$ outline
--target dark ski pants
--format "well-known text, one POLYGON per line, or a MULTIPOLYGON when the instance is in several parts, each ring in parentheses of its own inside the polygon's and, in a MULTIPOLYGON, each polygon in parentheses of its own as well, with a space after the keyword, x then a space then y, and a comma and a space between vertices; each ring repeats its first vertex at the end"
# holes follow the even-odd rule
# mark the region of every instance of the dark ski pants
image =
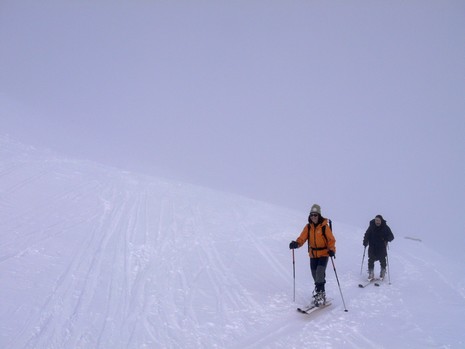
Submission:
POLYGON ((318 292, 323 291, 324 293, 325 289, 325 273, 329 257, 321 257, 319 258, 310 258, 310 264, 312 276, 314 280, 315 286, 315 290, 318 292))
POLYGON ((375 257, 371 256, 373 257, 369 257, 368 262, 368 268, 369 270, 373 270, 374 268, 375 261, 379 260, 381 268, 382 269, 386 269, 386 257, 375 257))

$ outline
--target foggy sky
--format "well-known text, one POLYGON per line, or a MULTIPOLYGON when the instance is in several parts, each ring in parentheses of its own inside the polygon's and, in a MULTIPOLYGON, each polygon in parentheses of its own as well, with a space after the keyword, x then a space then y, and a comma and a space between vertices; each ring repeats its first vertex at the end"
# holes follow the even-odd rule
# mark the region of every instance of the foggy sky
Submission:
POLYGON ((311 204, 321 203, 325 217, 362 227, 379 212, 384 215, 397 237, 416 236, 456 253, 465 240, 465 3, 461 1, 201 1, 140 1, 130 2, 82 1, 4 1, 0 4, 0 72, 1 132, 38 146, 45 146, 70 157, 88 159, 131 170, 198 184, 301 210, 304 225, 311 204))

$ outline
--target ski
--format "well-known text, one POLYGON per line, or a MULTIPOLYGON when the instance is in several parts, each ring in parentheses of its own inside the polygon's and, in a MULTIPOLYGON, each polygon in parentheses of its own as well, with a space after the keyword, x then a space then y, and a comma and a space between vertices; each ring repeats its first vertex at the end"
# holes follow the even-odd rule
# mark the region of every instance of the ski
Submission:
POLYGON ((357 285, 361 288, 364 288, 370 285, 374 280, 370 280, 364 284, 361 284, 357 285))
POLYGON ((379 279, 372 279, 370 280, 364 284, 361 284, 357 285, 361 288, 364 288, 368 286, 373 283, 376 286, 380 286, 380 285, 379 281, 383 281, 379 279))
POLYGON ((331 299, 327 299, 325 304, 318 306, 317 306, 313 304, 308 306, 304 308, 297 308, 297 311, 300 313, 309 315, 310 314, 318 310, 324 309, 332 304, 332 300, 331 299))

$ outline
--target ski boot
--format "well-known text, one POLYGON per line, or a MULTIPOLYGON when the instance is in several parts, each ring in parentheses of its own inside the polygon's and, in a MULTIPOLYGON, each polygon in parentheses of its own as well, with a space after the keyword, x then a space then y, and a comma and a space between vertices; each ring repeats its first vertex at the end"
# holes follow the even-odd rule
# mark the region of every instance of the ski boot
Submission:
POLYGON ((319 292, 314 292, 313 299, 314 297, 313 302, 316 307, 318 307, 326 304, 326 298, 325 291, 317 291, 319 292))
POLYGON ((386 272, 386 269, 385 268, 381 268, 380 273, 380 280, 384 280, 386 272))

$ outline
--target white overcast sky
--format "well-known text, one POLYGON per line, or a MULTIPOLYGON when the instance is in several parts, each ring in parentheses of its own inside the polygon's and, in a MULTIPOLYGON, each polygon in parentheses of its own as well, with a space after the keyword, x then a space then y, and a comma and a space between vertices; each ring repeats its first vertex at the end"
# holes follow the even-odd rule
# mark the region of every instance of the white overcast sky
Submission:
POLYGON ((1 131, 27 143, 48 147, 67 156, 88 159, 123 168, 202 185, 301 210, 304 223, 311 204, 319 202, 324 214, 336 220, 363 227, 380 212, 399 236, 410 235, 450 242, 446 237, 465 239, 465 1, 452 1, 52 1, 1 0, 0 7, 0 75, 1 131))

